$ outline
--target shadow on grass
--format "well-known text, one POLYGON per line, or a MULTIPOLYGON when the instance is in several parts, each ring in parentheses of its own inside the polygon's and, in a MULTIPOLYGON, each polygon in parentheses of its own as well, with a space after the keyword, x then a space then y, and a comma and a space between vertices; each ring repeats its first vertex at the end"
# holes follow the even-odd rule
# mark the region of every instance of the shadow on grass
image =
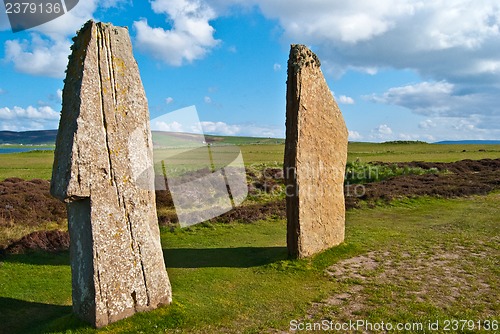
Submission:
POLYGON ((42 324, 47 324, 64 318, 65 322, 64 329, 78 329, 86 325, 71 314, 72 310, 72 306, 66 306, 31 302, 10 298, 0 297, 0 334, 29 333, 42 333, 46 331, 39 326, 42 324))
POLYGON ((57 252, 53 253, 49 252, 38 251, 34 252, 29 252, 25 254, 18 254, 0 255, 0 262, 15 263, 20 263, 36 265, 68 266, 70 265, 70 256, 69 251, 57 252))
POLYGON ((236 247, 234 248, 206 248, 202 249, 192 248, 178 248, 164 249, 164 256, 167 268, 195 268, 218 267, 223 267, 246 268, 264 265, 287 259, 287 247, 236 247))

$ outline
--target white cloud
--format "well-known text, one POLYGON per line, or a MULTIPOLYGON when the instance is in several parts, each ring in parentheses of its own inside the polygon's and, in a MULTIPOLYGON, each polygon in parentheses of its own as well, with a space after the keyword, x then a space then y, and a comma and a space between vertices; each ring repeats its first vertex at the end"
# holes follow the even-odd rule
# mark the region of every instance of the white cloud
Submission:
POLYGON ((220 41, 214 38, 215 29, 208 22, 216 17, 215 11, 203 1, 189 0, 155 0, 150 3, 153 11, 158 14, 163 14, 167 15, 168 21, 173 27, 169 30, 159 27, 151 27, 146 19, 134 22, 134 27, 137 33, 135 40, 138 48, 144 52, 168 64, 175 66, 180 66, 186 62, 190 63, 205 56, 210 49, 218 45, 220 41))
POLYGON ((181 123, 174 121, 169 123, 161 121, 156 121, 151 124, 151 128, 155 130, 156 131, 177 132, 186 132, 186 130, 181 123))
POLYGON ((424 138, 419 134, 413 134, 403 133, 399 133, 396 138, 397 139, 399 140, 410 141, 422 140, 424 138))
POLYGON ((62 97, 63 93, 62 89, 57 89, 56 94, 57 97, 60 102, 62 102, 62 97))
POLYGON ((418 127, 421 129, 428 129, 436 127, 436 125, 434 121, 430 119, 428 119, 419 123, 418 127))
POLYGON ((8 107, 0 108, 0 119, 4 120, 21 119, 43 119, 50 120, 59 119, 59 113, 54 111, 51 107, 45 106, 37 108, 30 106, 26 108, 23 108, 15 106, 12 109, 8 107))
POLYGON ((172 97, 168 97, 165 99, 165 103, 168 104, 170 104, 174 102, 174 99, 172 97))
POLYGON ((281 69, 281 65, 277 63, 276 62, 273 66, 273 70, 276 72, 280 71, 281 69))
POLYGON ((287 35, 292 38, 314 44, 319 41, 330 41, 335 40, 351 44, 365 41, 385 33, 393 28, 398 18, 410 15, 414 12, 417 6, 408 1, 389 0, 373 2, 348 2, 327 0, 308 2, 297 0, 292 0, 285 2, 278 0, 260 0, 255 2, 259 3, 261 10, 269 17, 278 18, 287 35))
MULTIPOLYGON (((469 112, 486 114, 499 111, 497 98, 500 94, 500 7, 497 0, 482 0, 480 7, 475 0, 448 0, 436 1, 402 0, 357 1, 319 0, 315 1, 289 0, 254 0, 266 17, 278 20, 284 31, 284 38, 287 42, 298 41, 311 46, 321 59, 325 73, 340 75, 351 69, 368 73, 375 73, 382 68, 410 69, 430 81, 436 81, 428 88, 445 89, 453 85, 453 104, 439 98, 437 103, 424 102, 419 109, 416 102, 411 105, 414 112, 425 114, 454 114, 458 104, 474 105, 473 101, 480 101, 479 105, 469 112)), ((439 95, 438 92, 427 91, 427 95, 439 95)), ((442 97, 448 95, 446 91, 440 91, 442 97)), ((403 92, 389 92, 396 94, 403 92)))
POLYGON ((392 134, 392 129, 388 126, 385 124, 381 124, 383 125, 378 126, 376 130, 379 133, 383 135, 388 135, 392 134))
POLYGON ((62 78, 67 65, 68 56, 70 51, 70 42, 66 40, 60 40, 56 41, 49 39, 44 39, 38 34, 31 34, 31 41, 25 40, 7 40, 5 43, 5 61, 13 63, 16 70, 20 72, 36 75, 46 76, 58 78, 62 78))
POLYGON ((361 140, 363 137, 359 132, 350 130, 347 132, 349 133, 349 137, 348 137, 350 141, 354 141, 361 140))
MULTIPOLYGON (((444 81, 439 82, 424 82, 417 84, 391 88, 381 95, 372 95, 367 98, 374 102, 399 106, 411 110, 413 113, 430 117, 445 119, 454 119, 454 123, 460 120, 474 119, 475 127, 487 129, 497 128, 500 123, 500 106, 498 103, 498 97, 493 93, 485 92, 479 93, 463 91, 454 85, 444 81)), ((427 120, 419 124, 420 129, 427 129, 433 127, 433 120, 427 120)))
POLYGON ((54 111, 51 107, 47 106, 38 107, 38 108, 31 106, 24 108, 16 106, 12 108, 4 107, 0 108, 0 119, 1 121, 0 130, 21 131, 30 130, 53 129, 57 128, 59 117, 59 112, 54 111))
POLYGON ((209 134, 230 135, 235 135, 239 133, 241 129, 238 125, 228 125, 227 123, 223 122, 217 122, 205 121, 201 123, 204 133, 209 134))
MULTIPOLYGON (((70 38, 78 31, 85 22, 93 18, 93 13, 97 10, 98 6, 105 8, 114 7, 129 1, 127 0, 108 0, 104 1, 90 0, 81 0, 71 11, 53 20, 41 25, 28 30, 31 34, 29 39, 20 40, 20 39, 7 40, 4 45, 5 51, 5 61, 13 63, 15 69, 20 72, 35 75, 59 78, 63 78, 67 65, 71 42, 70 38)), ((4 27, 0 23, 0 31, 4 27)))
POLYGON ((244 136, 258 137, 273 138, 284 138, 284 128, 280 127, 250 123, 240 124, 228 124, 224 122, 216 122, 206 121, 201 123, 203 128, 203 132, 207 134, 224 135, 233 136, 231 135, 244 136))
POLYGON ((347 2, 343 1, 321 0, 310 2, 298 0, 283 1, 279 0, 254 0, 268 18, 278 19, 289 40, 300 40, 302 43, 315 46, 323 59, 336 66, 373 68, 389 66, 399 68, 414 68, 423 72, 442 72, 455 73, 464 67, 455 67, 457 60, 446 62, 444 56, 452 56, 460 62, 471 64, 484 60, 485 51, 497 61, 500 37, 500 7, 497 0, 483 0, 480 7, 475 0, 458 1, 454 0, 433 1, 409 0, 387 0, 364 2, 355 1, 347 2), (434 63, 433 67, 426 67, 430 63, 434 63), (436 64, 437 59, 443 60, 436 64))
POLYGON ((92 13, 95 11, 97 1, 94 0, 90 1, 80 1, 74 9, 58 18, 37 27, 30 29, 31 33, 30 40, 18 40, 20 39, 8 40, 5 43, 5 61, 13 63, 16 70, 23 73, 60 78, 64 77, 64 71, 67 65, 67 58, 70 53, 70 42, 68 37, 81 27, 84 22, 92 17, 92 13))
POLYGON ((494 140, 500 138, 500 129, 495 125, 500 123, 500 116, 493 116, 486 118, 481 115, 472 115, 469 117, 465 117, 461 118, 457 117, 436 117, 425 121, 425 123, 432 124, 427 128, 422 128, 427 132, 421 136, 425 137, 430 137, 429 141, 446 140, 461 140, 465 139, 480 140, 494 140))
POLYGON ((371 138, 378 139, 383 139, 388 140, 386 139, 392 138, 393 131, 392 130, 389 126, 385 124, 382 124, 378 126, 371 131, 371 138))
POLYGON ((212 103, 212 99, 208 96, 205 96, 204 98, 204 102, 207 104, 211 104, 212 103))
POLYGON ((341 95, 340 97, 339 95, 338 102, 341 104, 354 104, 355 102, 353 98, 343 95, 341 95))

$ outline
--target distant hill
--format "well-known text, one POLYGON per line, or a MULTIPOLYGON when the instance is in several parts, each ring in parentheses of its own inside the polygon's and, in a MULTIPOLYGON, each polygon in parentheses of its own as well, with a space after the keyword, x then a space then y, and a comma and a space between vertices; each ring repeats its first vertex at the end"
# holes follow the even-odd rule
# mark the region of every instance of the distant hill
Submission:
MULTIPOLYGON (((200 135, 184 133, 177 133, 154 131, 152 133, 154 146, 158 147, 181 146, 192 143, 206 142, 215 145, 222 145, 231 144, 235 145, 268 144, 283 144, 285 139, 268 138, 246 137, 228 136, 200 135)), ((56 141, 57 130, 43 130, 39 131, 26 131, 22 132, 4 131, 0 131, 0 144, 35 145, 54 145, 56 141)))
POLYGON ((22 132, 6 131, 0 131, 0 144, 12 144, 35 145, 54 145, 56 140, 57 130, 42 130, 40 131, 26 131, 22 132))
POLYGON ((434 144, 467 144, 486 145, 500 145, 500 140, 464 140, 460 141, 443 141, 437 142, 434 144))
POLYGON ((229 136, 207 135, 185 133, 154 131, 152 131, 153 143, 155 147, 176 147, 189 146, 194 144, 198 145, 202 142, 208 143, 212 145, 226 145, 230 144, 235 145, 272 144, 284 144, 284 139, 270 138, 248 137, 229 136))

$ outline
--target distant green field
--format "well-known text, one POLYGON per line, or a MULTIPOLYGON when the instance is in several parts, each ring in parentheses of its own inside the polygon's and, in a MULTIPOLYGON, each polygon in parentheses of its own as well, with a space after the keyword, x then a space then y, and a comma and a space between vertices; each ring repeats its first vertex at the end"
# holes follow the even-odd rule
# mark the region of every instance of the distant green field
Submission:
POLYGON ((375 161, 392 162, 422 161, 433 162, 452 162, 467 159, 477 160, 487 158, 495 159, 500 158, 500 145, 472 145, 466 144, 462 145, 452 144, 401 144, 367 143, 349 143, 348 158, 351 161, 358 159, 365 162, 375 161))
POLYGON ((274 144, 284 144, 284 139, 269 138, 249 137, 227 136, 219 136, 195 134, 181 133, 157 131, 152 132, 153 143, 155 147, 160 148, 185 147, 194 146, 192 145, 198 146, 206 141, 212 145, 251 145, 274 144))
MULTIPOLYGON (((488 158, 495 159, 500 158, 500 145, 489 145, 417 144, 350 143, 348 149, 348 161, 354 161, 358 159, 363 162, 377 161, 390 162, 422 161, 435 162, 451 162, 466 159, 474 160, 488 158)), ((37 151, 32 152, 9 154, 0 154, 0 180, 10 177, 19 177, 25 179, 39 178, 44 179, 50 179, 53 160, 53 151, 37 151)), ((254 164, 263 164, 281 166, 283 162, 284 144, 271 144, 277 139, 267 139, 236 137, 225 137, 224 143, 237 144, 242 153, 243 160, 246 166, 250 166, 254 164), (264 144, 258 144, 258 140, 268 141, 264 144)), ((233 156, 234 150, 231 146, 218 145, 216 141, 211 147, 214 152, 218 152, 227 157, 233 156)), ((200 157, 196 151, 181 157, 188 163, 196 162, 200 157)), ((155 149, 155 155, 173 155, 177 153, 176 149, 155 149)), ((203 156, 202 164, 205 160, 203 156)))
POLYGON ((53 156, 54 156, 53 151, 33 151, 29 152, 6 154, 0 154, 0 180, 11 177, 17 177, 28 180, 36 178, 50 180, 52 172, 53 156))

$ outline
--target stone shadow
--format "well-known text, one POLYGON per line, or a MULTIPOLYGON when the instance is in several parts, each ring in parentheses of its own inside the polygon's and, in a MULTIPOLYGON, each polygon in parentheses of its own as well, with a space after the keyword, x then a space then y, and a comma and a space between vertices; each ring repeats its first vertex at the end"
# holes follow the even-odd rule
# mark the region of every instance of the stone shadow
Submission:
POLYGON ((43 327, 56 320, 65 317, 62 331, 81 328, 87 326, 72 315, 72 306, 59 305, 31 302, 5 297, 0 297, 0 334, 31 333, 44 333, 43 327))
POLYGON ((245 268, 260 266, 287 259, 287 247, 235 247, 233 248, 172 248, 163 250, 167 268, 193 268, 222 267, 245 268))
POLYGON ((69 251, 55 252, 32 251, 24 254, 0 254, 0 262, 11 263, 20 263, 34 265, 70 266, 70 256, 69 251))

